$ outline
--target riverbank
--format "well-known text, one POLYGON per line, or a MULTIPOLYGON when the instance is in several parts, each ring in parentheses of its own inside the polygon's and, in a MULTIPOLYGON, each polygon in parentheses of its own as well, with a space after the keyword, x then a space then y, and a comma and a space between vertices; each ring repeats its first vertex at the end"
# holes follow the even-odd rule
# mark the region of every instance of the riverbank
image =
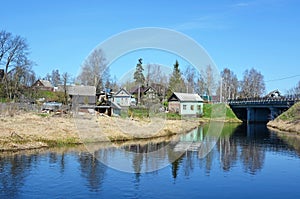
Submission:
POLYGON ((297 103, 293 105, 293 106, 283 113, 276 118, 275 120, 268 122, 267 126, 278 130, 290 132, 295 132, 300 133, 300 102, 297 103))
POLYGON ((240 122, 228 106, 218 105, 212 109, 212 105, 207 105, 205 115, 201 118, 181 118, 181 120, 171 120, 161 117, 156 117, 148 119, 138 118, 130 118, 110 117, 103 115, 94 116, 87 113, 74 117, 67 115, 51 115, 42 113, 22 112, 17 112, 13 115, 5 116, 0 117, 0 151, 14 151, 50 147, 70 145, 75 145, 98 142, 123 141, 149 139, 169 136, 188 132, 202 124, 212 121, 231 123, 235 123, 240 122), (224 116, 225 110, 227 115, 224 116))
POLYGON ((75 145, 94 142, 121 141, 139 139, 144 139, 167 136, 183 133, 187 132, 199 126, 202 122, 196 119, 186 120, 172 120, 154 119, 150 121, 142 120, 136 120, 102 116, 90 116, 78 118, 68 117, 67 115, 61 116, 56 116, 44 114, 30 113, 19 113, 11 117, 0 117, 0 151, 13 151, 29 149, 36 149, 45 147, 49 147, 69 145, 75 145))

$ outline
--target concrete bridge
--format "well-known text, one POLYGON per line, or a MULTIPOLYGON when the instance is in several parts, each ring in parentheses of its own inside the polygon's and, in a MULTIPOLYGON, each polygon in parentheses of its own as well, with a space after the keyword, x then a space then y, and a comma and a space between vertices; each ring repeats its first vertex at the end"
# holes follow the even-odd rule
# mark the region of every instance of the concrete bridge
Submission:
POLYGON ((300 98, 285 98, 282 97, 278 98, 263 98, 249 99, 245 99, 229 100, 228 103, 231 108, 239 119, 240 119, 244 122, 249 122, 247 123, 256 122, 267 122, 274 119, 283 112, 290 108, 293 105, 297 102, 300 101, 300 98))

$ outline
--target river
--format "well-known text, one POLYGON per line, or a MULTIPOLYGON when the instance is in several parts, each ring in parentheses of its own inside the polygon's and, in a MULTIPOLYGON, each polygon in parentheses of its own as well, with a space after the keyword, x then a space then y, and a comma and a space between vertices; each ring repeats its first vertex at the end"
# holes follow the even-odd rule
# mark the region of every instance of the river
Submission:
POLYGON ((221 134, 217 136, 207 134, 208 127, 200 127, 185 135, 155 140, 138 142, 93 144, 88 146, 67 147, 12 153, 0 153, 0 198, 149 198, 273 198, 300 198, 300 140, 292 136, 287 136, 270 131, 262 124, 236 126, 231 124, 226 124, 221 134))

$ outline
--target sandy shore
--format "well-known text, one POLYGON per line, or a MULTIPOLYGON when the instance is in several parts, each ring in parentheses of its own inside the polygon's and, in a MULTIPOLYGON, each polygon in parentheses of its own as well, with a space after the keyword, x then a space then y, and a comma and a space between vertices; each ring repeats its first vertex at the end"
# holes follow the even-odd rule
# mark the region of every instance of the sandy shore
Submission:
POLYGON ((267 126, 272 128, 275 129, 282 131, 291 132, 295 132, 300 133, 300 120, 298 121, 284 121, 279 119, 275 119, 275 120, 268 122, 267 126))
POLYGON ((161 118, 155 118, 147 120, 126 119, 101 116, 97 116, 84 115, 76 118, 65 116, 52 116, 40 115, 36 113, 19 113, 11 117, 0 117, 0 151, 13 151, 29 149, 36 149, 46 147, 58 146, 96 142, 124 140, 144 139, 167 136, 188 132, 201 124, 200 119, 182 120, 165 120, 161 118))

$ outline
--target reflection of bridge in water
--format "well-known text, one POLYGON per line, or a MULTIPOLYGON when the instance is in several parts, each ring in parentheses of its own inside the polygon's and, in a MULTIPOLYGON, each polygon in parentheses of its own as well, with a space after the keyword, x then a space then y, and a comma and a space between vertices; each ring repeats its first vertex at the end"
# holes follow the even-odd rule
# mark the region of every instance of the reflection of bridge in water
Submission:
POLYGON ((238 118, 245 122, 267 122, 274 119, 283 112, 290 108, 293 105, 297 102, 300 101, 300 98, 273 98, 269 99, 261 98, 257 98, 255 99, 246 99, 230 100, 228 101, 229 105, 232 109, 238 118))

